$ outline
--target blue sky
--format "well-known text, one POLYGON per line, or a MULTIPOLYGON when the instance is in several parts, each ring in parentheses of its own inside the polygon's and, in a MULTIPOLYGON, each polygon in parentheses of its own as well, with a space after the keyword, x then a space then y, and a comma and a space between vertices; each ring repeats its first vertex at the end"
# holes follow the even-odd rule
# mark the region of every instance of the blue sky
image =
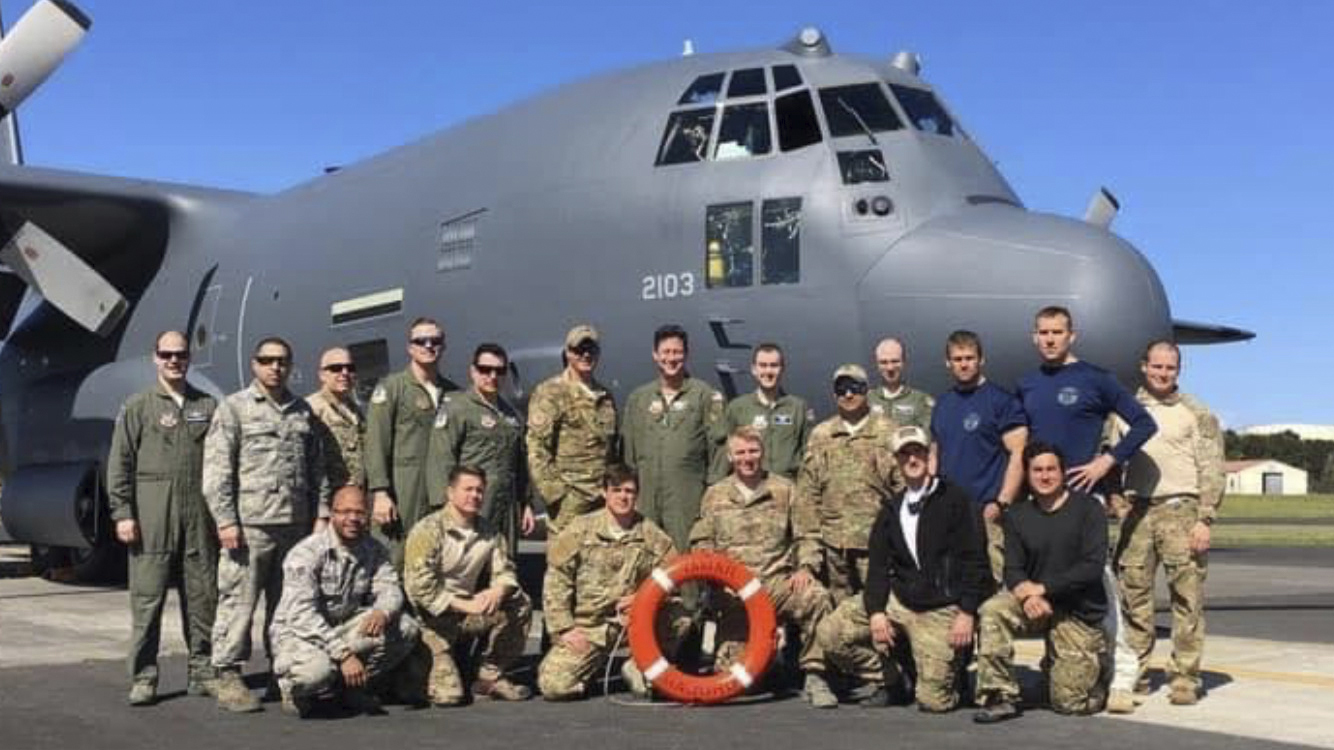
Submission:
MULTIPOLYGON (((1334 423, 1334 401, 1320 381, 1334 369, 1328 328, 1332 323, 1334 129, 1334 1, 1286 0, 1262 4, 1211 0, 1089 2, 824 2, 449 3, 408 0, 298 2, 140 0, 75 0, 95 19, 90 37, 20 112, 27 159, 37 165, 271 192, 315 176, 325 165, 349 163, 564 82, 602 71, 675 56, 689 37, 699 52, 777 45, 808 23, 824 29, 836 51, 886 56, 907 48, 923 56, 924 71, 1030 208, 1080 216, 1091 193, 1105 183, 1120 197, 1124 209, 1113 228, 1145 252, 1160 273, 1177 317, 1237 325, 1260 334, 1251 344, 1188 349, 1184 382, 1234 426, 1272 422, 1334 423)), ((2 3, 11 24, 30 3, 2 3)))

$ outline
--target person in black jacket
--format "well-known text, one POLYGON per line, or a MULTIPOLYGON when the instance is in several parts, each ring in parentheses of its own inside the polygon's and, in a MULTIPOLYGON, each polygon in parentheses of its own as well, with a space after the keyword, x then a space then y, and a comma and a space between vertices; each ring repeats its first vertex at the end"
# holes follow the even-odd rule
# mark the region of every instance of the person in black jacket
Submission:
POLYGON ((917 674, 915 698, 920 711, 943 712, 954 709, 960 701, 956 677, 973 639, 977 609, 991 592, 992 584, 979 510, 962 488, 930 474, 928 433, 920 427, 910 426, 896 429, 890 438, 896 461, 907 486, 884 503, 872 527, 868 546, 869 562, 866 588, 862 596, 848 599, 819 626, 817 637, 830 666, 876 687, 861 705, 882 706, 890 703, 890 690, 900 678, 893 650, 909 648, 917 674))

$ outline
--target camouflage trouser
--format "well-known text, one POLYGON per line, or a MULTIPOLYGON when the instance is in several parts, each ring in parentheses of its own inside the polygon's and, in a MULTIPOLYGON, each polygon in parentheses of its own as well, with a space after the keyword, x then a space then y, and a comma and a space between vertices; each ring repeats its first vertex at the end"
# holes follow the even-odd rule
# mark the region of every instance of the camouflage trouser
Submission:
MULTIPOLYGON (((211 677, 212 633, 217 602, 217 566, 218 558, 216 533, 209 524, 194 524, 190 529, 176 529, 167 550, 145 549, 140 545, 130 548, 128 569, 132 628, 128 665, 132 681, 157 684, 158 678, 158 657, 162 615, 169 588, 176 587, 184 638, 188 646, 190 676, 199 680, 211 677)), ((143 540, 159 535, 144 533, 143 540)))
POLYGON ((1137 657, 1138 675, 1142 677, 1155 643, 1154 582, 1158 562, 1164 567, 1171 600, 1173 649, 1170 670, 1171 681, 1198 688, 1205 629, 1203 606, 1203 590, 1207 572, 1207 554, 1195 555, 1189 548, 1189 537, 1197 517, 1197 501, 1193 498, 1183 498, 1154 505, 1144 502, 1137 503, 1122 524, 1117 558, 1124 609, 1126 638, 1137 657))
MULTIPOLYGON (((340 665, 333 660, 323 646, 295 638, 282 638, 275 641, 274 672, 282 688, 295 696, 313 696, 330 691, 337 685, 341 677, 340 665)), ((370 679, 375 679, 391 671, 411 653, 419 638, 419 625, 405 613, 391 620, 382 635, 375 637, 361 635, 360 630, 369 610, 363 610, 337 628, 337 634, 362 661, 370 679)))
POLYGON ((1040 623, 1027 619, 1018 600, 1008 592, 1002 592, 987 600, 979 610, 980 632, 977 656, 977 698, 980 705, 991 705, 1001 702, 1016 702, 1020 696, 1020 689, 1013 670, 1014 640, 1023 635, 1046 634, 1046 654, 1043 660, 1048 672, 1049 697, 1052 708, 1059 713, 1088 714, 1102 709, 1106 696, 1100 678, 1107 647, 1105 634, 1099 624, 1089 624, 1067 614, 1059 613, 1040 623))
MULTIPOLYGON (((917 674, 915 699, 924 710, 941 712, 952 710, 959 702, 957 675, 966 652, 957 651, 949 644, 948 633, 960 608, 952 606, 918 612, 908 609, 892 596, 885 612, 897 630, 895 648, 910 648, 917 674)), ((844 601, 832 615, 824 620, 819 629, 819 638, 829 663, 835 670, 874 685, 897 681, 898 667, 892 653, 880 650, 874 645, 871 637, 869 617, 861 597, 853 597, 844 601)))
MULTIPOLYGON (((771 598, 780 624, 794 623, 800 631, 801 647, 799 663, 803 672, 824 672, 825 659, 816 634, 819 624, 832 610, 832 602, 828 592, 819 582, 814 580, 802 591, 794 591, 788 578, 775 577, 764 582, 765 589, 771 598)), ((721 672, 731 666, 742 653, 747 631, 747 620, 744 603, 732 593, 726 593, 723 599, 714 599, 721 613, 716 637, 715 671, 721 672)))
POLYGON ((824 563, 824 583, 836 606, 848 597, 861 594, 866 580, 869 560, 867 549, 840 549, 826 546, 823 551, 824 563))
POLYGON ((560 531, 574 518, 592 511, 601 505, 601 495, 596 493, 591 495, 581 489, 571 486, 557 502, 548 504, 548 539, 554 538, 555 533, 560 531))
MULTIPOLYGON (((591 644, 589 650, 581 654, 570 648, 558 637, 553 639, 552 646, 539 665, 538 674, 538 686, 544 696, 551 700, 558 700, 582 697, 587 691, 589 683, 600 676, 622 631, 621 626, 615 622, 597 626, 576 626, 583 630, 591 644)), ((655 624, 657 642, 662 653, 670 660, 675 656, 681 641, 690 630, 690 618, 679 599, 674 597, 665 602, 655 624)))
POLYGON ((523 654, 532 614, 531 601, 522 591, 516 590, 504 598, 495 612, 489 615, 466 615, 451 611, 435 617, 421 612, 421 640, 430 652, 432 660, 428 687, 429 699, 435 703, 456 703, 464 698, 464 678, 455 658, 456 650, 478 639, 484 639, 477 678, 496 681, 523 654))
POLYGON ((1000 522, 987 520, 983 516, 983 522, 986 535, 988 563, 994 580, 998 586, 1003 584, 1004 558, 1004 534, 1003 527, 1000 522))
POLYGON ((268 633, 282 590, 282 560, 293 546, 311 531, 306 524, 264 526, 242 526, 243 546, 235 550, 221 549, 218 566, 218 603, 213 630, 213 665, 218 668, 241 668, 250 657, 252 621, 262 593, 265 599, 264 641, 266 653, 272 659, 273 653, 268 633))

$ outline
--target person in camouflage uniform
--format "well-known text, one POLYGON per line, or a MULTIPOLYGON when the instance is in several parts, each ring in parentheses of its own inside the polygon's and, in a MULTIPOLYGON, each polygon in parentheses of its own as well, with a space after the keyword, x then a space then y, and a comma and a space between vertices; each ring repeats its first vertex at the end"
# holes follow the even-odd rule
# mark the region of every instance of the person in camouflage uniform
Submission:
POLYGON ((460 706, 465 700, 464 678, 454 654, 466 652, 475 638, 483 641, 477 678, 471 685, 472 695, 500 700, 525 700, 532 691, 505 678, 505 670, 522 656, 532 612, 530 600, 518 586, 516 570, 505 540, 480 515, 485 494, 486 476, 480 469, 460 464, 450 471, 445 507, 432 513, 415 526, 407 539, 404 569, 404 588, 422 624, 422 640, 432 654, 428 689, 429 701, 438 706, 460 706))
POLYGON ((354 397, 356 382, 356 366, 349 351, 342 347, 333 347, 322 353, 319 364, 320 390, 305 399, 316 418, 321 441, 326 473, 331 487, 336 488, 346 485, 365 486, 364 457, 364 417, 354 397))
POLYGON ((541 500, 547 509, 551 530, 556 533, 570 520, 595 508, 603 473, 616 454, 616 407, 612 394, 593 377, 600 355, 599 334, 592 326, 580 324, 567 333, 562 357, 565 367, 563 371, 538 385, 529 400, 526 442, 529 475, 541 500))
MULTIPOLYGON (((1147 347, 1141 365, 1145 383, 1135 395, 1160 428, 1127 463, 1124 481, 1126 495, 1133 504, 1121 527, 1117 560, 1128 642, 1138 657, 1139 675, 1137 690, 1146 689, 1145 670, 1155 642, 1154 580, 1159 561, 1164 566, 1171 601, 1173 650, 1170 665, 1170 702, 1181 706, 1197 703, 1201 689, 1200 666, 1204 640, 1203 588, 1206 575, 1211 526, 1221 503, 1224 487, 1224 443, 1218 420, 1202 402, 1178 390, 1181 360, 1179 347, 1171 341, 1157 340, 1147 347)), ((1124 420, 1113 417, 1113 440, 1129 430, 1124 420)))
POLYGON ((877 367, 883 383, 869 393, 870 408, 873 413, 887 418, 899 425, 912 425, 929 429, 935 401, 932 396, 907 385, 904 377, 906 366, 906 348, 900 339, 889 337, 879 342, 874 351, 877 367))
POLYGON ((404 610, 404 598, 386 549, 368 534, 369 510, 364 490, 355 485, 344 485, 333 494, 328 526, 295 545, 283 562, 283 589, 270 631, 275 653, 274 669, 281 691, 284 712, 304 717, 320 695, 340 691, 344 705, 364 713, 382 713, 378 700, 367 689, 380 677, 393 671, 411 652, 418 641, 419 625, 404 610))
MULTIPOLYGON (((603 508, 573 519, 552 542, 543 589, 543 617, 554 642, 538 669, 538 684, 545 700, 578 700, 586 695, 593 680, 603 670, 625 628, 628 611, 639 584, 677 552, 671 540, 661 528, 636 512, 637 479, 628 467, 613 465, 607 469, 603 482, 603 508)), ((622 663, 621 676, 635 694, 647 695, 647 685, 631 659, 622 663)), ((670 628, 659 628, 659 642, 667 653, 672 653, 670 628)))
POLYGON ((241 669, 250 656, 252 621, 261 593, 266 599, 265 625, 266 649, 272 657, 266 633, 282 589, 282 558, 310 530, 316 518, 327 516, 328 483, 324 475, 320 443, 309 406, 286 388, 292 360, 291 348, 284 340, 272 336, 259 342, 252 357, 254 380, 249 387, 227 397, 214 413, 204 444, 203 493, 217 528, 221 551, 218 567, 218 604, 213 633, 213 666, 219 670, 217 696, 220 708, 241 712, 260 710, 259 702, 252 697, 241 678, 241 669))
POLYGON ((517 411, 500 396, 500 386, 509 366, 506 351, 497 344, 485 343, 476 348, 469 371, 472 387, 468 392, 447 394, 443 397, 434 422, 426 458, 428 495, 432 498, 443 498, 449 472, 455 465, 464 464, 478 467, 487 474, 486 494, 481 513, 483 519, 505 537, 511 554, 516 554, 519 531, 528 536, 536 528, 537 516, 528 502, 526 461, 524 455, 524 428, 517 411))
POLYGON ((1108 691, 1101 677, 1108 659, 1108 638, 1101 625, 1110 601, 1101 579, 1107 556, 1107 518, 1100 502, 1092 496, 1066 487, 1066 464, 1057 447, 1036 440, 1025 447, 1023 458, 1030 500, 1012 507, 1004 516, 1006 589, 987 600, 980 608, 976 698, 982 709, 973 717, 977 723, 994 723, 1019 716, 1019 685, 1013 670, 1014 642, 1020 636, 1046 635, 1046 654, 1042 660, 1052 709, 1063 714, 1090 714, 1103 709, 1108 691))
POLYGON ((799 512, 819 525, 815 541, 805 542, 814 549, 799 553, 799 559, 815 561, 821 579, 834 598, 835 605, 863 590, 867 569, 867 547, 871 526, 883 502, 902 486, 889 444, 890 435, 897 426, 890 420, 870 412, 867 402, 868 381, 863 367, 847 363, 836 370, 832 381, 839 413, 818 425, 811 434, 796 487, 799 512))
POLYGON ((640 476, 640 512, 666 530, 680 550, 688 547, 690 528, 698 516, 700 499, 707 485, 706 481, 715 445, 711 435, 724 410, 724 396, 703 382, 687 375, 685 366, 688 349, 688 335, 680 326, 666 324, 654 332, 653 356, 659 378, 636 389, 627 400, 622 426, 625 462, 640 476))
POLYGON ((795 481, 808 437, 815 424, 815 413, 802 398, 785 392, 782 386, 782 375, 785 368, 785 355, 779 344, 763 343, 754 348, 750 371, 758 386, 754 392, 737 397, 728 403, 714 429, 714 440, 718 444, 709 483, 715 483, 728 476, 731 470, 725 443, 729 436, 742 426, 754 427, 763 436, 763 470, 795 481))
POLYGON ((211 663, 211 636, 217 599, 217 533, 201 492, 204 438, 216 406, 215 400, 186 383, 191 352, 185 335, 170 330, 156 337, 154 356, 158 383, 128 400, 117 417, 107 463, 108 502, 118 539, 129 547, 129 578, 132 630, 129 660, 131 705, 148 705, 156 701, 161 619, 169 587, 177 587, 184 636, 189 650, 188 695, 207 695, 216 690, 211 663))
POLYGON ((418 318, 408 328, 408 348, 409 364, 405 369, 382 380, 373 391, 368 412, 365 445, 365 467, 368 487, 373 497, 372 517, 374 533, 389 548, 396 567, 402 569, 404 539, 414 525, 442 502, 440 498, 427 496, 426 457, 431 431, 442 396, 459 389, 454 383, 441 375, 438 368, 445 351, 445 336, 439 324, 430 318, 418 318))
POLYGON ((911 424, 893 432, 891 447, 906 487, 881 508, 871 532, 868 578, 864 596, 847 598, 821 625, 818 636, 831 665, 877 688, 861 701, 863 706, 878 707, 892 703, 891 691, 901 688, 897 656, 910 654, 916 673, 915 696, 920 711, 945 712, 957 707, 961 697, 957 679, 970 653, 978 608, 992 590, 978 508, 962 488, 930 473, 929 433, 911 424))
MULTIPOLYGON (((812 706, 826 708, 838 705, 825 679, 825 659, 816 638, 816 628, 832 607, 830 595, 814 576, 819 567, 815 536, 818 530, 813 518, 800 518, 793 483, 784 477, 763 471, 764 436, 755 427, 743 426, 730 435, 727 445, 732 474, 709 488, 701 501, 700 515, 690 534, 692 549, 721 551, 748 567, 762 582, 783 624, 794 624, 800 632, 801 648, 799 667, 806 676, 805 689, 812 706)), ((730 592, 718 603, 721 613, 718 627, 715 672, 724 672, 739 656, 745 641, 746 619, 744 604, 730 592)))

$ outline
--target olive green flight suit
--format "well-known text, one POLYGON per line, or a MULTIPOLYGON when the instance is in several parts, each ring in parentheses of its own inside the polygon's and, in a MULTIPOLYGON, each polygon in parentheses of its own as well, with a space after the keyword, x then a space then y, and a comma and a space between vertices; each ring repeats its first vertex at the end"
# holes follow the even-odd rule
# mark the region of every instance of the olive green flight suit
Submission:
POLYGON ((898 393, 892 397, 885 394, 885 387, 881 385, 872 388, 868 394, 868 400, 872 413, 886 418, 900 426, 917 426, 929 431, 935 399, 927 393, 904 385, 898 393))
POLYGON ((428 496, 436 504, 443 498, 450 471, 457 465, 468 465, 484 470, 487 480, 481 516, 507 540, 511 554, 516 554, 520 511, 527 503, 527 466, 524 451, 524 423, 514 408, 501 398, 493 405, 475 391, 443 395, 431 432, 426 461, 428 496))
POLYGON ((715 426, 722 416, 725 401, 721 394, 700 380, 686 377, 679 392, 670 399, 664 397, 656 380, 635 390, 627 401, 622 428, 625 462, 639 474, 639 511, 666 531, 678 549, 688 549, 690 530, 698 516, 701 498, 707 486, 707 477, 716 445, 713 440, 715 426))
POLYGON ((108 498, 113 521, 136 520, 141 540, 129 549, 129 581, 132 624, 129 669, 133 681, 157 684, 161 618, 169 586, 177 587, 184 636, 188 645, 191 682, 212 679, 211 636, 217 602, 218 533, 201 491, 204 440, 217 404, 214 398, 187 385, 181 407, 161 384, 130 397, 116 420, 107 465, 108 498))
MULTIPOLYGON (((368 411, 364 458, 368 491, 388 491, 397 505, 398 521, 374 528, 375 535, 389 550, 396 569, 401 572, 403 563, 403 544, 413 525, 441 503, 441 498, 428 497, 425 465, 430 435, 435 419, 437 406, 427 389, 418 382, 409 367, 382 380, 373 391, 368 411)), ((459 390, 456 384, 437 374, 436 384, 443 400, 443 394, 459 390)))
POLYGON ((726 441, 729 435, 738 428, 748 426, 759 430, 763 441, 763 469, 794 481, 800 468, 806 442, 816 423, 814 412, 802 398, 784 393, 771 403, 764 402, 757 391, 739 396, 728 403, 715 429, 715 441, 718 445, 710 476, 710 483, 716 483, 731 474, 726 441))

